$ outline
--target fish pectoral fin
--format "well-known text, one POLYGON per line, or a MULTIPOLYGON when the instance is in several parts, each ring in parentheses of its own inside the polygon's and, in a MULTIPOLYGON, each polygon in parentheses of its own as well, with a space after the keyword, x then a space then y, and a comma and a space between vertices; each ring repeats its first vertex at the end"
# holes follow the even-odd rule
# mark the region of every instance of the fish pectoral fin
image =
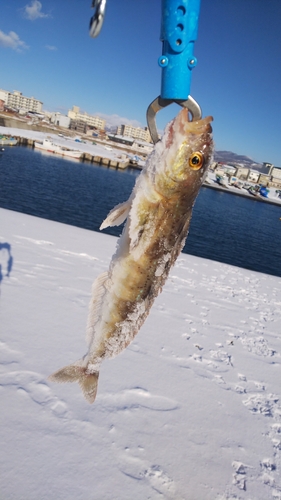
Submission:
POLYGON ((106 218, 103 222, 100 227, 100 231, 101 230, 107 227, 117 226, 123 223, 128 216, 131 206, 131 201, 130 199, 125 202, 119 204, 111 210, 106 218))
POLYGON ((78 382, 82 390, 83 394, 85 398, 89 403, 93 403, 96 397, 98 384, 99 372, 87 373, 86 368, 82 366, 78 362, 75 364, 69 365, 57 371, 50 375, 48 379, 52 382, 64 383, 71 382, 78 382))

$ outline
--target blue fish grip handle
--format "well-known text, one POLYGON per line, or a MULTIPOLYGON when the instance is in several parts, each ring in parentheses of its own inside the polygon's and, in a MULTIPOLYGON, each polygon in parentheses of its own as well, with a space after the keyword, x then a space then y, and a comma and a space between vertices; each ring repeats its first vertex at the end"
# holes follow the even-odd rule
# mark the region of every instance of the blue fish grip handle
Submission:
POLYGON ((162 68, 161 95, 161 99, 184 100, 188 99, 190 92, 192 69, 197 65, 197 60, 193 54, 194 43, 197 37, 200 6, 200 0, 162 0, 162 6, 161 39, 163 43, 162 55, 158 60, 158 64, 162 68))

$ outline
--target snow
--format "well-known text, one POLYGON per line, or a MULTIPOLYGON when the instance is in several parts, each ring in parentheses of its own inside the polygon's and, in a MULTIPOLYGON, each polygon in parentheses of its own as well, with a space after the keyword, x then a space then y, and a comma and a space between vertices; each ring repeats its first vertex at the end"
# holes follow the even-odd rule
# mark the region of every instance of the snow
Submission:
POLYGON ((46 380, 50 373, 82 356, 86 351, 85 334, 92 280, 107 269, 116 245, 116 238, 11 211, 0 209, 0 250, 2 277, 0 285, 1 345, 1 443, 2 455, 0 489, 3 500, 142 500, 146 499, 207 500, 260 500, 281 498, 280 458, 281 450, 280 356, 281 350, 281 279, 185 254, 181 254, 162 293, 157 299, 148 318, 133 342, 122 354, 102 364, 97 399, 92 406, 86 402, 77 384, 56 385, 46 380))

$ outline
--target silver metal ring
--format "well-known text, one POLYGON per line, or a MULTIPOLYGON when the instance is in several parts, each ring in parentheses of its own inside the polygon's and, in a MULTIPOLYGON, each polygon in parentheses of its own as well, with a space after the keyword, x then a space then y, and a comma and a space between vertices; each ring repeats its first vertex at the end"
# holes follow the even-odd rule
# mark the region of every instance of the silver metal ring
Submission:
POLYGON ((189 96, 187 100, 178 100, 162 99, 159 95, 149 106, 146 114, 148 127, 152 140, 155 145, 159 140, 156 124, 156 113, 171 104, 176 103, 183 107, 187 108, 190 112, 192 116, 192 121, 196 120, 200 120, 202 116, 202 112, 200 107, 198 103, 190 96, 189 96))

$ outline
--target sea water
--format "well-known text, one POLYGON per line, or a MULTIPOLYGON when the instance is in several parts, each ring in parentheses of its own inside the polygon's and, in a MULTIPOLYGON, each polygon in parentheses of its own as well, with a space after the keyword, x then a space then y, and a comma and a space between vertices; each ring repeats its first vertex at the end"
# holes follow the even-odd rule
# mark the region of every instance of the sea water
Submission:
MULTIPOLYGON (((68 160, 25 147, 16 146, 5 149, 0 158, 0 207, 13 210, 99 232, 100 224, 115 205, 128 199, 139 171, 133 170, 119 170, 73 160, 68 160)), ((203 186, 195 203, 189 235, 183 251, 194 255, 281 277, 281 207, 211 189, 203 186)), ((104 229, 104 233, 119 236, 122 230, 122 226, 104 229)))

